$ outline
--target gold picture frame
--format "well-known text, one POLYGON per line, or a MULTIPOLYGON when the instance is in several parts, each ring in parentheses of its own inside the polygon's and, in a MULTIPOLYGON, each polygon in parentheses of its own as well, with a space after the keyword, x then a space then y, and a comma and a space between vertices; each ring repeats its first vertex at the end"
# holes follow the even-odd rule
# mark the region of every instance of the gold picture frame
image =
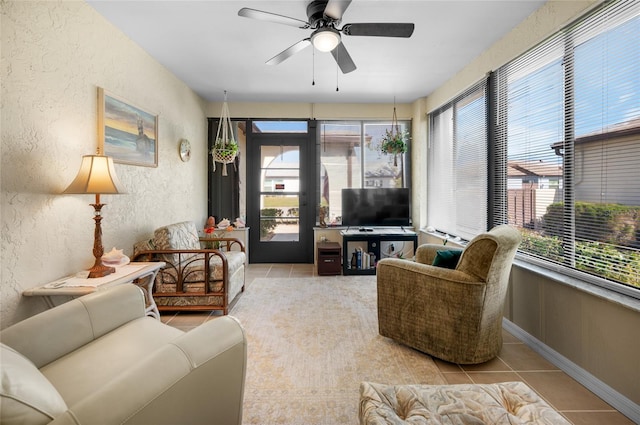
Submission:
POLYGON ((158 167, 158 115, 137 106, 122 98, 110 93, 103 88, 98 87, 98 119, 99 151, 104 155, 112 157, 115 162, 125 164, 150 167, 158 167))

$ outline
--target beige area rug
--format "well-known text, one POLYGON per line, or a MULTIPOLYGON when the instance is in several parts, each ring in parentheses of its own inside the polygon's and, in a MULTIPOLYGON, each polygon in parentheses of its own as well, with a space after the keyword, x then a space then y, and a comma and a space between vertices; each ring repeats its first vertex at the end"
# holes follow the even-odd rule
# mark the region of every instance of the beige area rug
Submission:
POLYGON ((363 380, 386 384, 442 384, 446 383, 430 357, 379 335, 377 327, 376 287, 375 275, 341 277, 257 279, 251 283, 230 313, 241 321, 247 333, 248 345, 248 357, 243 416, 243 424, 334 425, 358 423, 359 385, 363 380))

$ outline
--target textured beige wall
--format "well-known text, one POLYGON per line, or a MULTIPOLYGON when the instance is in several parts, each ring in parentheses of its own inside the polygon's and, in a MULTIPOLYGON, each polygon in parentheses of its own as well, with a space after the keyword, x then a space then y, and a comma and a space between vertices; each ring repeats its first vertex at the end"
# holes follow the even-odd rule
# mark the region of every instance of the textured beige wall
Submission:
POLYGON ((207 212, 206 177, 206 126, 205 103, 180 81, 85 3, 78 1, 2 1, 1 90, 1 234, 0 327, 4 327, 45 308, 42 300, 21 298, 23 290, 78 271, 93 264, 93 208, 88 205, 96 200, 90 195, 59 195, 77 174, 82 155, 95 153, 97 146, 97 87, 101 87, 159 115, 159 167, 153 168, 116 164, 116 172, 127 190, 125 195, 103 196, 103 238, 106 251, 116 246, 131 255, 133 243, 150 236, 154 228, 167 223, 184 220, 204 221, 207 212), (180 138, 190 139, 193 150, 192 160, 186 164, 180 161, 177 149, 180 138))
MULTIPOLYGON (((345 119, 363 120, 370 119, 391 120, 394 106, 392 102, 387 104, 335 104, 313 103, 281 103, 233 102, 231 92, 228 97, 229 107, 231 117, 244 118, 295 118, 302 119, 307 118, 320 120, 331 119, 345 119)), ((408 104, 397 104, 396 107, 398 120, 412 119, 412 106, 408 104)), ((209 103, 206 110, 207 116, 214 117, 220 116, 222 103, 209 103)))

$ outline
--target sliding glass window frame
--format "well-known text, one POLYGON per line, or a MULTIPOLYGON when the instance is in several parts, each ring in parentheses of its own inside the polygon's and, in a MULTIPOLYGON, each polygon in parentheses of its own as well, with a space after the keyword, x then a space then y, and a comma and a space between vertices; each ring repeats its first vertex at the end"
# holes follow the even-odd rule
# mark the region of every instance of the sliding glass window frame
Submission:
POLYGON ((488 143, 487 110, 488 89, 487 80, 483 80, 429 115, 429 142, 427 148, 427 206, 428 226, 443 234, 469 239, 487 229, 488 215, 487 197, 488 167, 488 143))
MULTIPOLYGON (((495 81, 495 113, 492 117, 496 129, 493 155, 500 170, 496 183, 508 186, 507 201, 492 215, 492 225, 508 223, 518 227, 524 235, 519 257, 559 272, 640 299, 640 191, 636 188, 640 174, 636 165, 640 159, 640 16, 640 3, 626 0, 608 2, 531 50, 497 70, 495 81), (522 193, 515 194, 518 174, 522 193)), ((490 196, 501 201, 497 186, 490 196)))
POLYGON ((398 120, 398 130, 408 132, 407 145, 407 152, 397 155, 394 166, 394 156, 380 153, 381 140, 387 130, 392 131, 392 120, 324 120, 318 122, 318 162, 317 166, 319 179, 317 198, 321 207, 327 207, 326 224, 341 225, 342 205, 341 192, 343 188, 410 187, 411 120, 398 120))

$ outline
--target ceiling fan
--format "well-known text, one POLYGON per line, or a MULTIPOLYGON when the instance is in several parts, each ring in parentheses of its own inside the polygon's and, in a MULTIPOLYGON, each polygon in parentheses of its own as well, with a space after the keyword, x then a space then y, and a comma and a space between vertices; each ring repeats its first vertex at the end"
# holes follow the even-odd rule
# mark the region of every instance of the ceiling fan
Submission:
POLYGON ((343 14, 350 4, 352 0, 312 0, 307 7, 307 21, 272 13, 249 8, 243 8, 239 10, 238 15, 244 17, 293 26, 303 29, 310 29, 314 30, 309 37, 299 41, 267 61, 268 65, 276 65, 311 45, 323 52, 331 52, 342 72, 346 74, 355 70, 356 66, 341 40, 341 35, 395 37, 407 38, 411 36, 414 30, 414 23, 348 23, 339 28, 343 14))

